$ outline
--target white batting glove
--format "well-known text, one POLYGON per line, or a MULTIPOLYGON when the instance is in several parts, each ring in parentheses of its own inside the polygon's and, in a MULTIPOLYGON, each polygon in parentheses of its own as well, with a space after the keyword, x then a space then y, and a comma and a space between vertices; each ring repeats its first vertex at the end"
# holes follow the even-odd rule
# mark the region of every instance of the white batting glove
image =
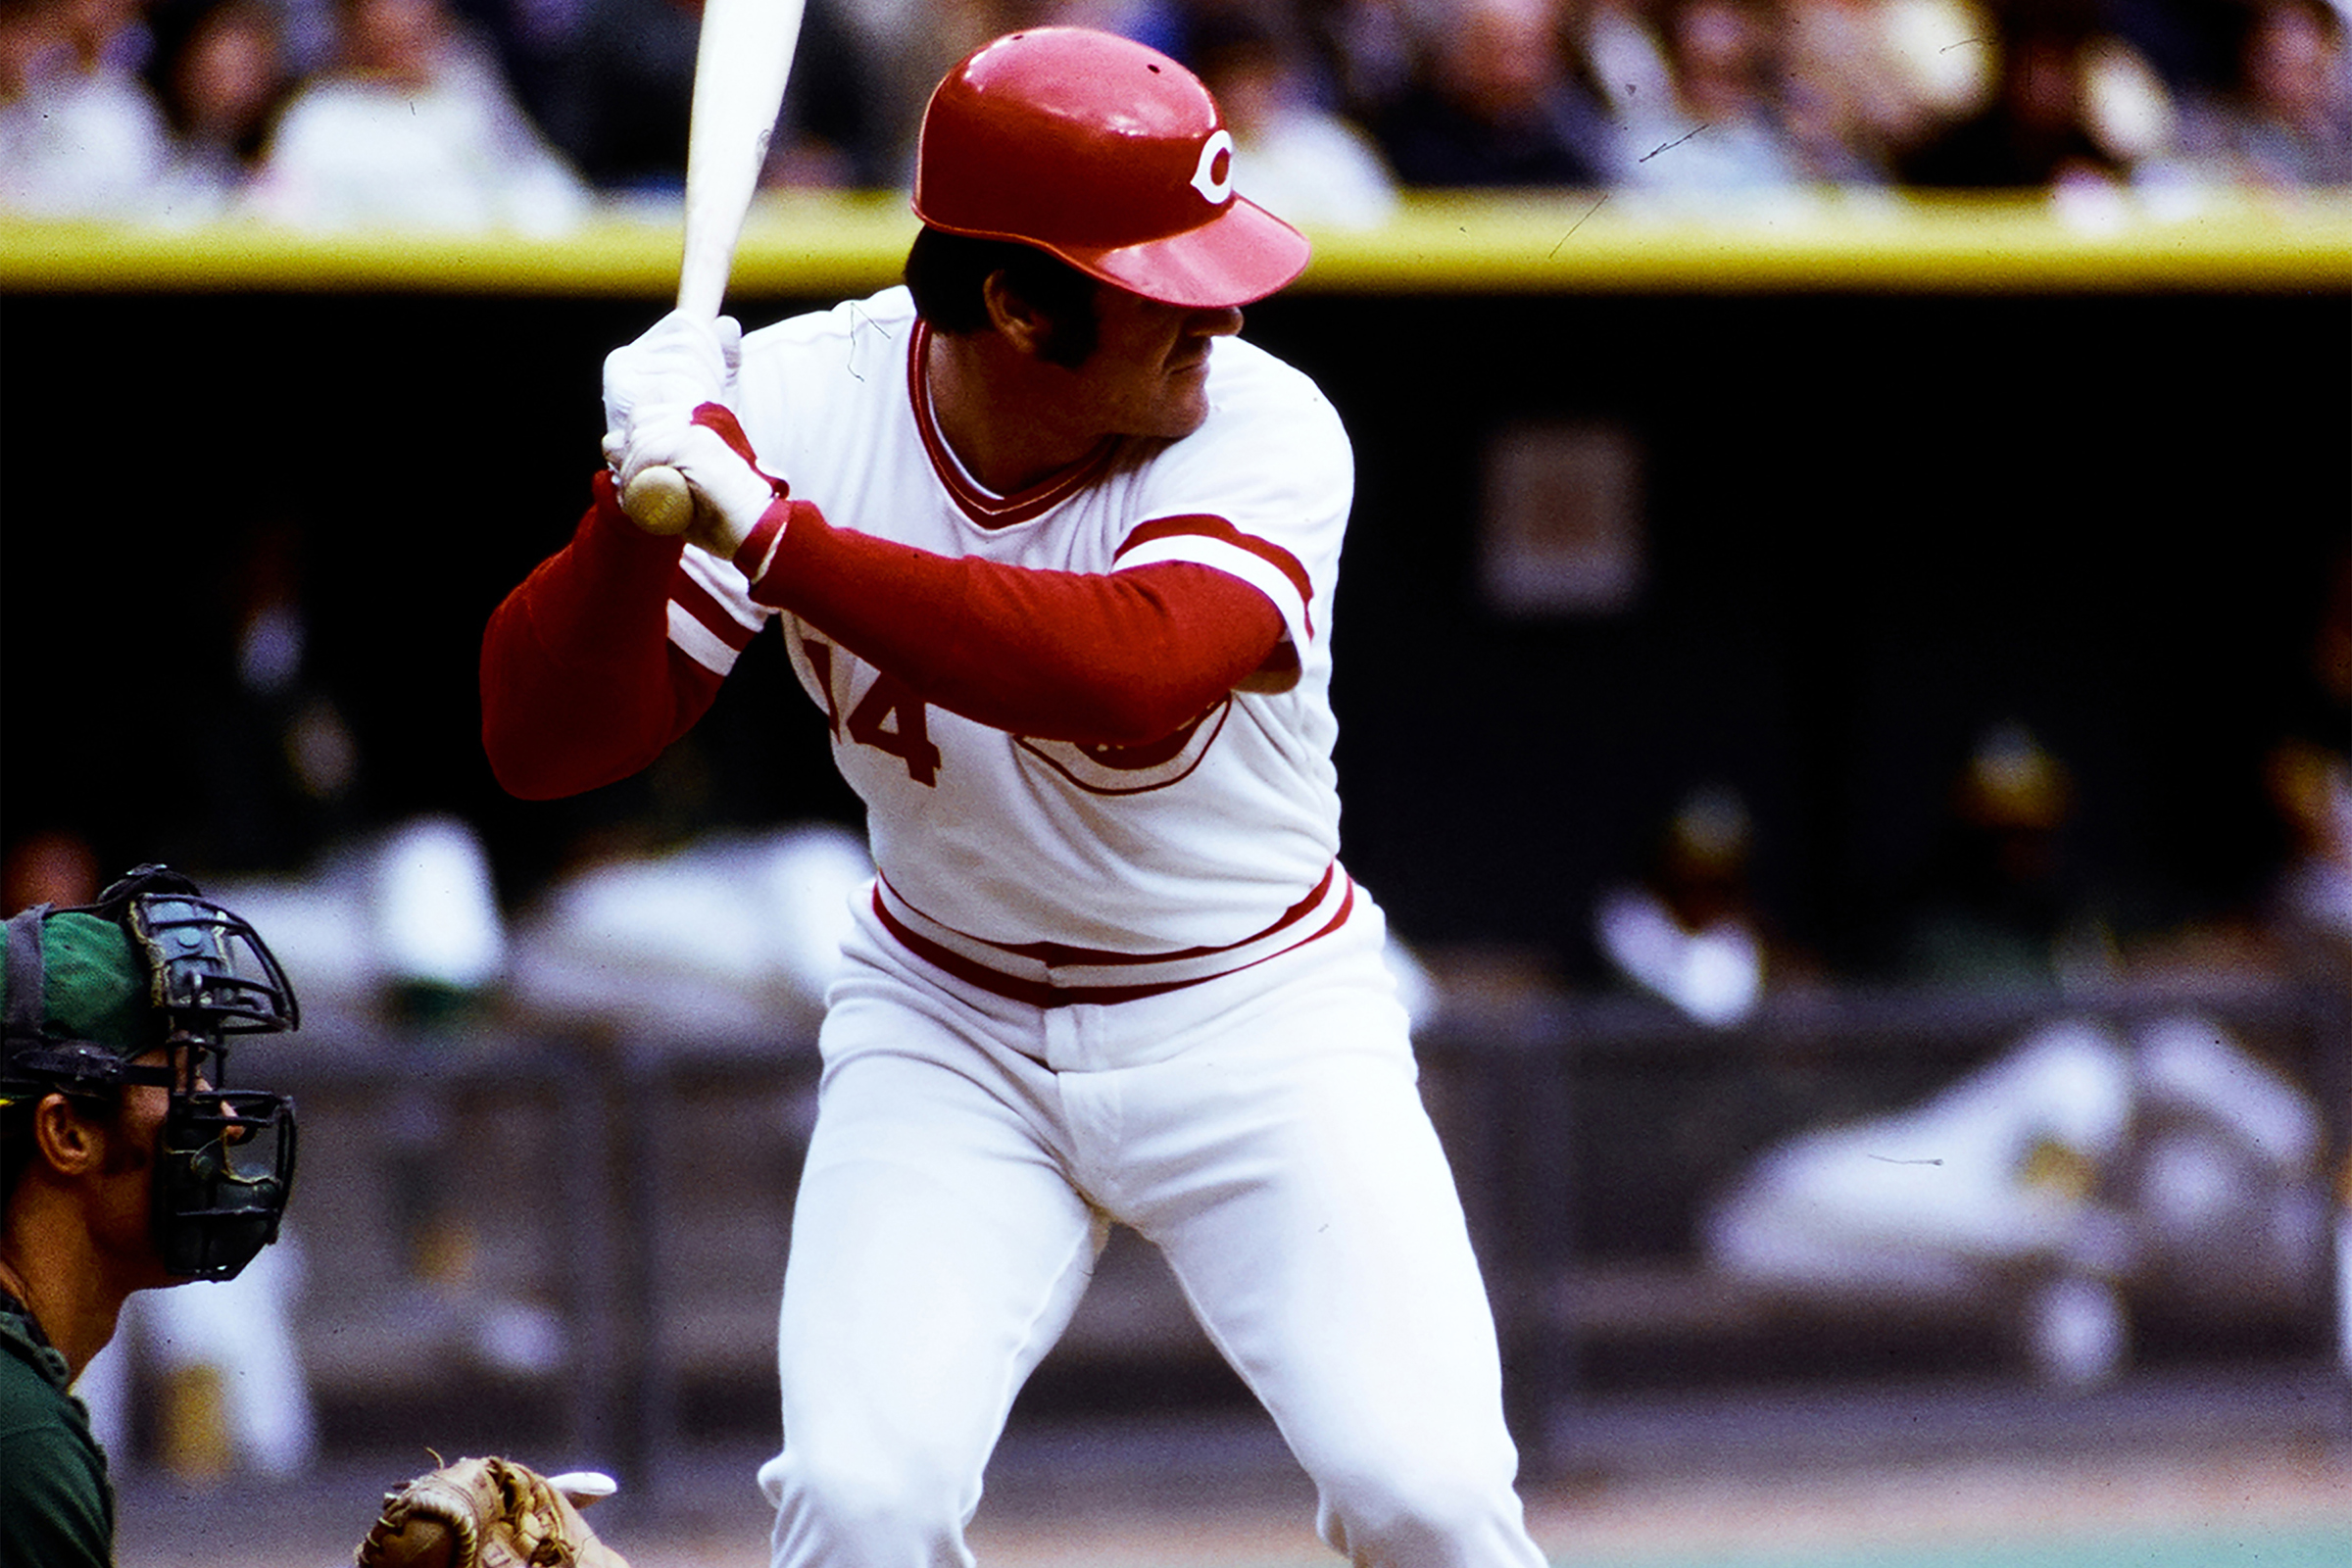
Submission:
POLYGON ((731 562, 766 513, 786 492, 784 483, 760 469, 733 415, 720 404, 707 403, 690 411, 679 407, 642 410, 634 421, 635 435, 618 449, 608 443, 608 457, 623 489, 644 467, 662 466, 676 468, 685 478, 696 499, 695 519, 684 535, 688 542, 722 560, 731 562))
POLYGON ((740 365, 742 330, 735 318, 722 317, 713 321, 671 311, 636 340, 608 354, 604 367, 603 392, 606 416, 605 448, 609 462, 634 440, 636 422, 655 411, 690 411, 705 403, 732 403, 740 365))

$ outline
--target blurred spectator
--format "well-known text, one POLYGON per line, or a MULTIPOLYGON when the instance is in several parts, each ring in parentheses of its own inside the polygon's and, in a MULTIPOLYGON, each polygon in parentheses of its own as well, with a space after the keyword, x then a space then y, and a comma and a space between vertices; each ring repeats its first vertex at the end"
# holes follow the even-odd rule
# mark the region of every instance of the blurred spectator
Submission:
POLYGON ((1594 934, 1599 951, 1620 977, 1642 990, 1662 998, 1694 1020, 1717 1027, 1739 1023, 1752 1013, 1769 984, 1780 980, 1787 952, 1770 936, 1752 885, 1753 825, 1745 803, 1736 790, 1714 784, 1693 790, 1676 808, 1639 878, 1604 892, 1594 910, 1594 934))
POLYGON ((170 138, 162 112, 138 75, 150 44, 139 0, 0 0, 0 209, 52 218, 143 217, 152 210, 155 188, 170 161, 170 138))
POLYGON ((278 114, 297 84, 286 47, 282 18, 269 0, 165 0, 152 15, 155 47, 144 74, 172 132, 172 150, 161 204, 173 217, 207 218, 233 207, 258 168, 278 114))
POLYGON ((1298 41, 1254 8, 1227 4, 1202 12, 1186 30, 1187 59, 1215 96, 1235 139, 1237 179, 1244 194, 1296 224, 1366 227, 1384 222, 1397 208, 1395 181, 1367 132, 1317 103, 1298 41))
POLYGON ((2352 990, 2352 555, 2339 557, 2329 574, 2324 608, 2311 642, 2308 686, 2264 761, 2265 784, 2287 841, 2274 891, 2270 920, 2286 947, 2288 960, 2302 972, 2343 990, 2352 990))
POLYGON ((1025 26, 1081 24, 1131 36, 1176 55, 1182 51, 1170 6, 1142 0, 833 0, 848 52, 870 84, 859 142, 893 186, 910 183, 916 130, 931 90, 955 63, 986 41, 1025 26))
MULTIPOLYGON (((599 192, 674 197, 683 185, 690 122, 691 91, 699 37, 699 0, 459 0, 494 46, 518 101, 563 157, 599 192)), ((796 47, 795 64, 771 151, 766 183, 857 187, 885 185, 896 177, 883 146, 871 66, 844 25, 843 11, 857 0, 807 0, 796 47)))
MULTIPOLYGON (((1862 1320, 1895 1310, 1925 1321, 1992 1323, 2044 1382, 2079 1388, 2111 1379, 2132 1361, 2135 1325, 2155 1319, 2198 1328, 2306 1321, 2328 1288, 2328 1120, 2302 1079, 2322 1039, 2242 1038, 2215 1018, 2189 1011, 2076 1016, 2060 1002, 2049 1015, 1951 1084, 1891 1112, 1817 1125, 1773 1147, 1710 1203, 1701 1227, 1713 1265, 1771 1298, 1862 1320)), ((2072 869, 2066 837, 2076 807, 2069 770, 2022 726, 2004 722, 1982 737, 1950 797, 1950 837, 1929 887, 1913 891, 1901 945, 1905 977, 2010 992, 2121 972, 2098 897, 2072 869)), ((2352 568, 2346 571, 2314 650, 2326 696, 2312 741, 2298 731, 2272 758, 2286 820, 2310 825, 2279 888, 2288 924, 2310 932, 2309 915, 2337 921, 2318 973, 2352 975, 2352 568)))
POLYGON ((337 838, 296 867, 218 880, 247 906, 267 912, 284 934, 279 958, 303 979, 305 1011, 346 1028, 406 1028, 424 1036, 459 1033, 476 1023, 494 1005, 507 977, 508 944, 505 916, 487 853, 471 824, 450 813, 432 811, 337 838))
POLYGON ((549 145, 516 103, 492 53, 461 25, 442 0, 342 0, 339 65, 305 84, 286 109, 253 187, 253 207, 269 218, 309 227, 387 226, 464 230, 511 228, 533 233, 559 233, 585 216, 590 195, 581 179, 549 145))
POLYGON ((622 1037, 671 1044, 778 1037, 813 1040, 857 895, 873 877, 872 858, 861 836, 835 824, 800 821, 755 832, 710 832, 675 847, 596 857, 566 872, 534 898, 514 934, 509 998, 518 1012, 576 1028, 591 1021, 622 1037))
POLYGON ((876 100, 878 75, 875 63, 859 53, 840 15, 842 0, 808 0, 782 115, 762 179, 765 187, 890 188, 902 178, 889 126, 876 100))
POLYGON ((1890 178, 1897 154, 1979 108, 1988 99, 1993 74, 1984 41, 1993 24, 1972 0, 1788 0, 1781 46, 1784 58, 1783 113, 1814 177, 1877 182, 1890 178))
MULTIPOLYGON (((340 1033, 388 1031, 401 1055, 424 1064, 476 1034, 498 1004, 508 980, 510 945, 503 908, 486 851, 470 823, 435 812, 337 840, 296 871, 222 882, 247 917, 285 933, 273 946, 289 972, 300 974, 310 1027, 340 1033)), ((457 1092, 428 1066, 402 1072, 385 1086, 378 1102, 385 1142, 381 1197, 398 1231, 404 1275, 401 1287, 375 1303, 378 1329, 421 1343, 425 1354, 462 1359, 468 1367, 510 1377, 543 1377, 568 1352, 570 1326, 560 1310, 493 1276, 497 1252, 459 1195, 467 1157, 458 1143, 457 1092)), ((271 1450, 257 1444, 249 1463, 270 1465, 271 1450)))
POLYGON ((2119 1286, 2137 1262, 2130 1218, 2101 1193, 2099 1175, 2122 1158, 2131 1131, 2132 1068, 2129 1047, 2105 1028, 2058 1019, 1924 1100, 1886 1114, 1809 1128, 1769 1149, 1707 1206, 1700 1226, 1709 1260, 1725 1274, 1775 1298, 1864 1317, 1897 1312, 2000 1322, 2037 1374, 2053 1384, 2080 1387, 2112 1377, 2128 1356, 2128 1320, 2119 1286))
POLYGON ((1728 1275, 1780 1299, 1865 1318, 1896 1311, 1931 1322, 1987 1321, 2003 1329, 2017 1355, 2047 1384, 2078 1389, 2109 1380, 2131 1362, 2135 1308, 2160 1304, 2164 1313, 2212 1325, 2290 1320, 2325 1300, 2327 1119, 2304 1089, 2212 1018, 2177 1012, 2127 1029, 2092 1019, 2053 1018, 1927 1099, 1884 1114, 1811 1128, 1770 1149, 1710 1203, 1700 1225, 1711 1262, 1728 1275))
POLYGON ((884 188, 896 183, 887 129, 879 115, 871 63, 856 52, 829 0, 810 0, 806 7, 793 71, 761 184, 767 187, 884 188))
POLYGON ((1298 0, 1295 9, 1300 34, 1313 62, 1318 87, 1328 103, 1354 122, 1368 125, 1383 106, 1402 95, 1419 70, 1419 38, 1427 25, 1416 19, 1431 8, 1429 0, 1298 0))
POLYGON ((2173 108, 2162 81, 2131 46, 2101 27, 2096 7, 2083 0, 2022 0, 1996 10, 1996 84, 1991 99, 1977 113, 1934 134, 1898 160, 1898 174, 1905 183, 1927 187, 1984 189, 2039 189, 2058 193, 2126 186, 2139 162, 2159 152, 2172 136, 2173 108))
POLYGON ((1585 62, 1586 74, 1608 113, 1620 122, 1662 112, 1657 106, 1670 103, 1674 92, 1672 71, 1655 24, 1656 7, 1648 0, 1586 0, 1563 12, 1563 48, 1570 58, 1585 62))
POLYGON ((228 672, 195 748, 192 785, 203 789, 210 859, 242 870, 284 870, 305 864, 325 847, 357 832, 367 819, 363 758, 344 701, 327 675, 318 643, 321 627, 306 557, 318 541, 295 514, 263 514, 250 522, 215 601, 220 616, 228 672))
POLYGON ((1447 0, 1419 38, 1414 79, 1380 107, 1368 124, 1396 176, 1407 185, 1426 187, 1594 187, 1612 182, 1621 163, 1618 129, 1565 49, 1561 15, 1547 0, 1447 0))
POLYGON ((2088 123, 2088 88, 2083 64, 2087 39, 2085 25, 2074 19, 2012 15, 1997 24, 1994 95, 1979 112, 1936 134, 1903 160, 1899 172, 1907 184, 1935 187, 2011 188, 2047 187, 2067 177, 2107 177, 2121 172, 2119 163, 2099 144, 2088 123))
POLYGON ((1943 834, 1920 885, 1906 900, 1895 961, 1900 979, 2014 990, 2044 987, 2112 970, 2115 945, 2104 915, 2074 861, 2069 829, 2075 815, 2074 783, 2068 768, 2022 724, 2003 722, 1984 733, 1952 789, 1943 834))
POLYGON ((2292 949, 2312 955, 2314 972, 2332 975, 2340 985, 2352 985, 2352 758, 2316 740, 2295 737, 2280 741, 2265 758, 2265 776, 2280 819, 2292 837, 2292 847, 2276 888, 2277 917, 2292 949))
POLYGON ((2192 101, 2181 134, 2181 152, 2192 174, 2201 180, 2282 191, 2352 184, 2352 74, 2347 68, 2345 20, 2328 0, 2249 0, 2234 53, 2235 69, 2224 91, 2192 101))
POLYGON ((550 141, 589 184, 606 191, 675 191, 682 185, 700 14, 694 0, 473 0, 466 12, 493 44, 516 98, 550 141))
POLYGON ((2247 9, 2247 0, 2102 0, 2100 18, 2113 32, 2146 60, 2172 92, 2191 96, 2208 96, 2226 89, 2234 75, 2237 35, 2247 9))
POLYGON ((1719 196, 1734 192, 1784 189, 1815 182, 1860 182, 1871 175, 1863 161, 1838 141, 1835 128, 1823 122, 1813 143, 1801 141, 1788 109, 1806 97, 1787 92, 1782 51, 1787 18, 1781 7, 1762 0, 1666 0, 1657 19, 1669 92, 1630 97, 1624 109, 1632 160, 1625 170, 1627 185, 1650 192, 1719 196))

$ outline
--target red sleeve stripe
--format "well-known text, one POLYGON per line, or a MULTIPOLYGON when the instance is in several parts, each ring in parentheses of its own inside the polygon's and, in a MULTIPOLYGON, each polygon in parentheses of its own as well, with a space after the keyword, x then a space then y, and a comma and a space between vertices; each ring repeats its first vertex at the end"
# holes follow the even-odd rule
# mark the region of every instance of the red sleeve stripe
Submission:
POLYGON ((731 671, 741 650, 711 632, 706 624, 674 600, 667 607, 667 635, 673 651, 713 674, 722 676, 731 671))
POLYGON ((1164 538, 1189 535, 1213 539, 1257 557, 1277 568, 1293 585, 1302 602, 1311 607, 1313 593, 1310 579, 1300 563, 1289 552, 1261 539, 1243 533, 1227 520, 1213 515, 1200 514, 1156 519, 1141 525, 1129 534, 1114 554, 1114 561, 1141 545, 1164 538))
POLYGON ((748 645, 765 619, 762 614, 747 619, 736 608, 713 593, 683 559, 671 579, 668 612, 673 642, 693 653, 704 642, 721 648, 727 664, 748 645))

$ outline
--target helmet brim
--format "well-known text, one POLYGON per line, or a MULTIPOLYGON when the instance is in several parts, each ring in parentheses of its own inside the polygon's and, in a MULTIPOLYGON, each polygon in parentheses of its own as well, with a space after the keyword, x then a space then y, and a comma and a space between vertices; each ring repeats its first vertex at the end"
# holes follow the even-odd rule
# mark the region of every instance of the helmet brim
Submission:
POLYGON ((1215 219, 1197 227, 1133 245, 1107 248, 1051 247, 1059 257, 1091 275, 1156 302, 1188 308, 1226 308, 1247 305, 1276 293, 1302 273, 1310 257, 1310 243, 1297 228, 1238 194, 1215 219))

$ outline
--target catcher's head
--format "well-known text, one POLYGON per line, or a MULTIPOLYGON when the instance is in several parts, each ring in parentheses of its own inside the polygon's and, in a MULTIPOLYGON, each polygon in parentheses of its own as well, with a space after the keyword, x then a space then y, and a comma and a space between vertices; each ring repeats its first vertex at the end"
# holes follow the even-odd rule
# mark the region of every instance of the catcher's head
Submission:
POLYGON ((126 1096, 161 1090, 163 1108, 152 1151, 149 1232, 160 1269, 173 1279, 232 1278, 277 1234, 294 1172, 294 1107, 283 1096, 220 1088, 230 1036, 290 1030, 299 1022, 294 991, 260 936, 242 918, 204 897, 192 881, 162 866, 142 866, 108 889, 94 905, 67 909, 36 904, 5 922, 0 1000, 6 1032, 0 1048, 0 1193, 13 1200, 29 1161, 40 1155, 33 1124, 43 1105, 61 1100, 79 1113, 126 1121, 126 1096))
POLYGON ((913 196, 914 214, 930 228, 967 237, 1013 241, 1041 249, 1091 276, 1159 303, 1192 308, 1228 308, 1251 303, 1287 285, 1304 269, 1309 249, 1303 235, 1234 190, 1234 142, 1209 92, 1188 69, 1156 50, 1117 35, 1077 27, 1038 27, 997 39, 964 59, 940 83, 929 102, 920 131, 913 196))

